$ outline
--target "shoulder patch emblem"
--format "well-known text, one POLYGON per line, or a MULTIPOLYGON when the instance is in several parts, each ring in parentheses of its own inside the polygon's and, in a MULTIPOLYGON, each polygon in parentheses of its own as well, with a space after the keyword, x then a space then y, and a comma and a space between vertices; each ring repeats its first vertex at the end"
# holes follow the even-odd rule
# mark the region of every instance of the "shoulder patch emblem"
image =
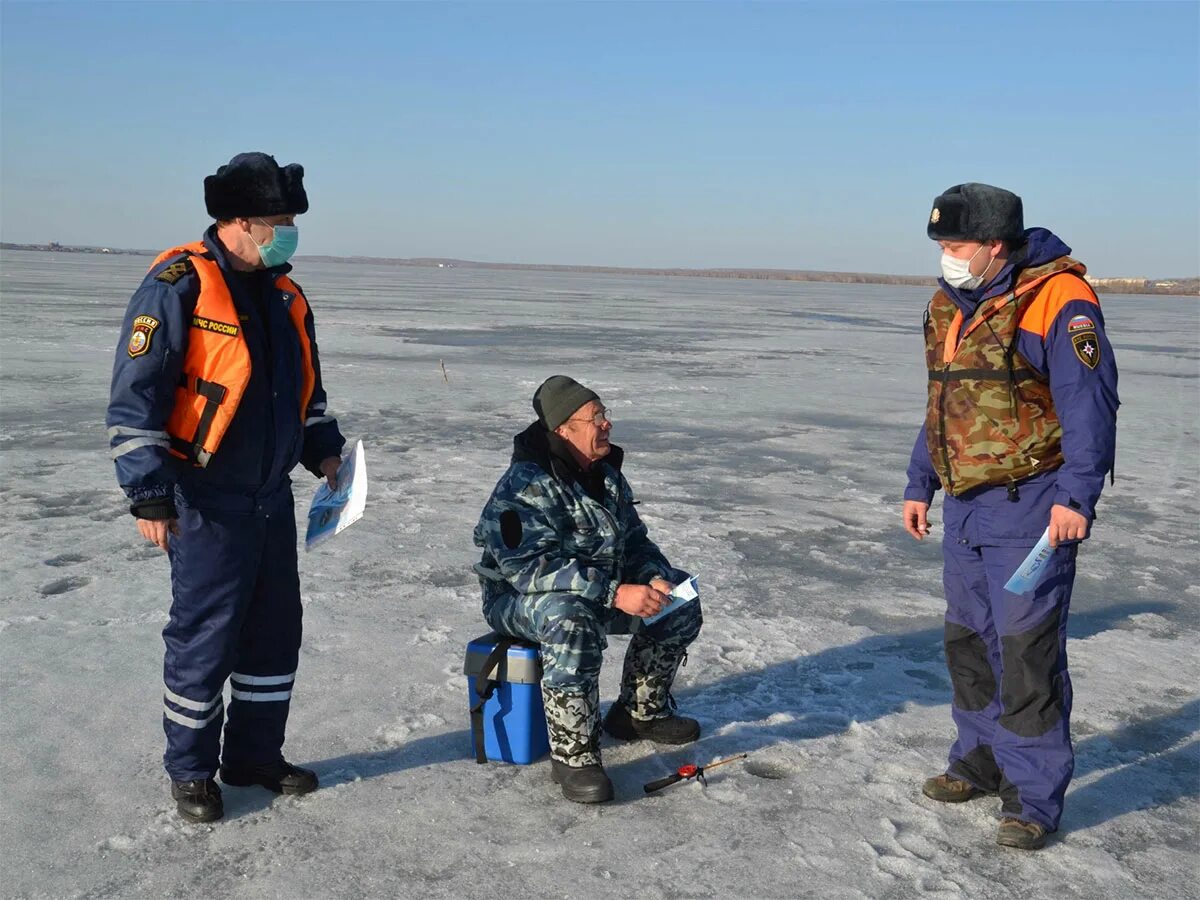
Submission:
POLYGON ((1095 325, 1092 319, 1085 315, 1076 315, 1069 320, 1067 328, 1068 332, 1072 334, 1080 331, 1089 330, 1095 330, 1095 325))
POLYGON ((192 269, 192 264, 187 257, 172 264, 166 268, 156 276, 157 280, 173 285, 178 281, 192 269))
POLYGON ((146 315, 139 315, 134 319, 132 331, 129 339, 127 351, 130 358, 135 358, 145 354, 150 350, 152 338, 154 333, 160 325, 159 319, 146 315))
POLYGON ((1096 369, 1100 362, 1100 345, 1095 331, 1081 331, 1071 335, 1072 343, 1076 354, 1080 361, 1090 369, 1096 369))

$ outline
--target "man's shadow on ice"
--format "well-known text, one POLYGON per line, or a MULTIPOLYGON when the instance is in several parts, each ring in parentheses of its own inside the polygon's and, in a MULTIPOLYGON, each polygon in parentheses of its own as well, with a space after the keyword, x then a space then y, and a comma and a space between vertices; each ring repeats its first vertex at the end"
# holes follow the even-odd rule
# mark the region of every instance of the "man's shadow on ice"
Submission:
MULTIPOLYGON (((634 760, 613 763, 612 742, 606 737, 607 767, 625 800, 641 799, 640 784, 666 774, 665 766, 769 749, 782 743, 824 737, 846 731, 853 722, 866 723, 902 710, 907 704, 937 705, 949 703, 951 689, 943 658, 941 626, 900 634, 874 635, 857 642, 751 671, 743 671, 687 686, 676 693, 682 711, 699 717, 706 733, 700 744, 676 750, 650 745, 634 760)), ((349 754, 310 763, 327 787, 440 764, 472 762, 470 729, 465 728, 421 737, 394 748, 349 754)), ((1127 811, 1138 799, 1134 788, 1143 770, 1148 778, 1160 768, 1184 768, 1196 753, 1196 743, 1172 752, 1170 759, 1130 762, 1094 784, 1074 791, 1072 802, 1080 805, 1083 819, 1071 821, 1072 828, 1082 828, 1127 811), (1118 805, 1103 801, 1106 779, 1119 780, 1118 792, 1129 801, 1118 805)), ((1168 603, 1129 602, 1073 613, 1068 625, 1071 638, 1082 639, 1111 629, 1133 615, 1174 611, 1168 603)), ((1080 771, 1098 768, 1099 740, 1106 739, 1132 753, 1147 734, 1167 734, 1196 713, 1194 705, 1174 713, 1169 722, 1132 723, 1118 735, 1096 736, 1080 744, 1080 771)), ((766 754, 746 761, 748 771, 763 778, 787 778, 799 767, 784 755, 766 754)), ((1195 778, 1172 781, 1177 789, 1154 794, 1164 803, 1195 794, 1195 778)), ((466 692, 464 683, 462 720, 466 726, 466 692)), ((611 650, 606 665, 620 664, 611 650)))
MULTIPOLYGON (((799 771, 801 764, 790 758, 785 745, 845 732, 854 723, 869 723, 903 710, 908 704, 940 705, 949 704, 952 691, 944 660, 942 626, 900 634, 874 635, 863 640, 753 671, 744 671, 710 682, 696 683, 676 692, 681 710, 700 719, 705 732, 700 744, 675 750, 656 746, 656 756, 606 766, 614 780, 627 786, 620 793, 634 799, 632 788, 637 784, 667 774, 673 766, 686 762, 700 763, 745 752, 756 753, 744 765, 749 773, 768 779, 785 779, 799 771)), ((1069 638, 1084 639, 1112 629, 1129 617, 1149 613, 1170 614, 1175 608, 1163 602, 1128 602, 1072 613, 1068 626, 1069 638)), ((942 761, 952 739, 951 724, 947 715, 945 740, 928 747, 942 761)), ((1167 802, 1186 795, 1182 783, 1167 802)), ((1122 810, 1103 807, 1104 814, 1119 815, 1122 810)), ((1161 723, 1145 723, 1147 729, 1162 728, 1161 723)))
MULTIPOLYGON (((1130 721, 1115 731, 1092 736, 1076 744, 1076 784, 1067 794, 1063 828, 1073 831, 1084 830, 1138 810, 1168 806, 1182 799, 1200 798, 1200 700, 1193 699, 1174 710, 1157 716, 1130 721), (1095 772, 1104 773, 1093 780, 1086 780, 1095 772)), ((1188 826, 1189 840, 1194 840, 1194 822, 1188 826)))

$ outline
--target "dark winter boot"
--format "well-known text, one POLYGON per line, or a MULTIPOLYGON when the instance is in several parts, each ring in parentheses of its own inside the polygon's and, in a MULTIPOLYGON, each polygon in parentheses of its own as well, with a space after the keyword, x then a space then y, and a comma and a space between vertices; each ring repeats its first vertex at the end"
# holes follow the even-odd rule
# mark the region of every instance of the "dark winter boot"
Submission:
POLYGON ((611 735, 621 740, 649 739, 657 743, 670 744, 685 744, 695 741, 700 735, 700 725, 695 719, 674 715, 674 701, 670 692, 678 670, 686 655, 684 649, 653 640, 642 632, 632 638, 625 657, 620 694, 604 721, 604 729, 611 735))
POLYGON ((564 691, 541 686, 551 750, 552 780, 561 786, 564 797, 575 802, 586 803, 597 803, 611 800, 613 796, 612 784, 603 769, 599 749, 599 704, 598 685, 594 684, 582 693, 564 691))
POLYGON ((694 719, 669 713, 666 717, 642 720, 634 718, 623 704, 616 702, 610 709, 603 723, 604 730, 617 739, 628 741, 643 739, 648 739, 656 743, 677 745, 691 743, 700 737, 700 724, 694 719))
POLYGON ((1038 850, 1045 846, 1047 832, 1045 828, 1039 824, 1005 816, 1000 823, 997 835, 997 844, 1008 847, 1025 850, 1038 850))
POLYGON ((968 782, 948 774, 942 774, 925 780, 922 791, 925 796, 938 802, 955 803, 968 801, 986 793, 968 782))
POLYGON ((171 796, 177 803, 177 809, 181 817, 190 822, 201 823, 210 822, 222 818, 224 810, 221 791, 215 781, 211 779, 185 781, 171 781, 171 796))
POLYGON ((551 761, 553 782, 560 785, 565 798, 577 803, 599 803, 611 800, 614 796, 612 783, 600 764, 590 765, 574 768, 552 757, 551 761))
POLYGON ((288 763, 281 759, 275 762, 251 766, 221 765, 220 770, 220 777, 225 784, 233 786, 262 786, 273 792, 292 795, 306 794, 316 790, 319 783, 315 772, 288 763))

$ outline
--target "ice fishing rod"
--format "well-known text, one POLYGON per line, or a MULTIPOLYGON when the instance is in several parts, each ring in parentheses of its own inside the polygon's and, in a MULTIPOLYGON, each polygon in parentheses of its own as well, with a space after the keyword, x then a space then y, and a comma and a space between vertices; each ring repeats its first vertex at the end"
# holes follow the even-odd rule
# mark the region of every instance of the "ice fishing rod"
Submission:
POLYGON ((703 785, 707 786, 705 771, 748 757, 748 753, 742 753, 701 767, 691 764, 681 766, 672 774, 644 785, 644 791, 648 794, 662 789, 678 782, 685 780, 696 779, 703 785))

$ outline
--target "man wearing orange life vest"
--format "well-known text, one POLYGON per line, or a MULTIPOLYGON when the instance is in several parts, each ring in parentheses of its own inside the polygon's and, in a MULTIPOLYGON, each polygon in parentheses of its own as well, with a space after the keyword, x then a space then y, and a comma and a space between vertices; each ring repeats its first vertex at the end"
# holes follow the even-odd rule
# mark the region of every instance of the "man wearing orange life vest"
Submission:
POLYGON ((942 249, 940 285, 925 314, 925 350, 928 375, 928 409, 911 456, 903 512, 904 528, 919 541, 929 532, 927 512, 936 489, 943 489, 945 622, 945 650, 953 688, 952 714, 957 733, 945 773, 926 780, 922 792, 937 802, 959 802, 994 793, 1002 798, 997 843, 1025 850, 1038 850, 1058 827, 1074 762, 1069 723, 1073 699, 1066 655, 1066 625, 1079 543, 1088 537, 1101 491, 1114 466, 1118 398, 1116 365, 1098 301, 1069 247, 1046 228, 1024 228, 1022 200, 1010 191, 984 184, 968 183, 952 187, 934 200, 926 232, 942 249), (1046 530, 1053 548, 1039 582, 1025 594, 1009 591, 1005 585, 1046 530))
POLYGON ((285 762, 281 750, 302 635, 296 528, 289 472, 298 464, 334 484, 344 440, 326 407, 312 314, 303 291, 288 275, 298 233, 293 219, 308 209, 301 165, 283 166, 264 153, 242 153, 204 180, 206 208, 215 221, 200 240, 161 253, 130 301, 115 361, 107 425, 119 483, 129 498, 140 534, 169 553, 173 599, 165 639, 163 724, 168 742, 164 760, 179 813, 189 821, 212 821, 224 815, 216 774, 228 785, 259 785, 276 792, 304 794, 317 788, 316 774, 285 762), (225 681, 232 687, 228 711, 223 707, 225 681))

